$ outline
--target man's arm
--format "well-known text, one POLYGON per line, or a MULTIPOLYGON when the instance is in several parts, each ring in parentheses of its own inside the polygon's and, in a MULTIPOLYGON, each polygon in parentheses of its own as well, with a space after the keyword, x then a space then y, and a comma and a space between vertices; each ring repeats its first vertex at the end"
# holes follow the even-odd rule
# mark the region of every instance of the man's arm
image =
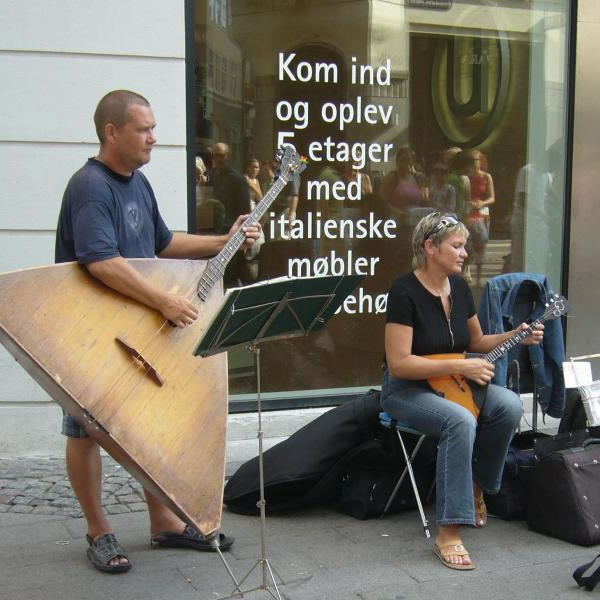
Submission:
POLYGON ((212 256, 216 255, 224 246, 229 239, 229 235, 195 235, 178 232, 174 232, 170 242, 158 255, 161 258, 187 258, 191 259, 212 256))
MULTIPOLYGON (((198 310, 190 300, 182 296, 167 293, 157 288, 120 256, 86 263, 86 267, 91 274, 109 287, 158 311, 168 320, 177 326, 182 328, 191 323, 197 318, 198 310)), ((178 233, 173 234, 170 242, 158 255, 163 258, 197 258, 217 254, 231 237, 240 229, 248 215, 241 215, 236 221, 227 235, 216 236, 201 236, 178 233)), ((242 228, 246 237, 244 247, 249 248, 260 235, 260 227, 255 225, 242 228)))
POLYGON ((244 249, 248 250, 260 236, 260 225, 252 225, 245 227, 241 227, 248 216, 245 214, 238 217, 227 235, 196 235, 177 232, 173 234, 172 238, 168 245, 158 254, 159 258, 189 258, 191 259, 212 256, 216 255, 224 246, 229 239, 241 228, 245 235, 244 249))
POLYGON ((192 302, 185 297, 167 293, 157 288, 146 278, 135 269, 123 257, 115 257, 110 259, 92 262, 85 265, 91 275, 98 279, 111 288, 152 308, 157 310, 168 320, 177 326, 182 328, 191 323, 197 318, 198 311, 192 302))

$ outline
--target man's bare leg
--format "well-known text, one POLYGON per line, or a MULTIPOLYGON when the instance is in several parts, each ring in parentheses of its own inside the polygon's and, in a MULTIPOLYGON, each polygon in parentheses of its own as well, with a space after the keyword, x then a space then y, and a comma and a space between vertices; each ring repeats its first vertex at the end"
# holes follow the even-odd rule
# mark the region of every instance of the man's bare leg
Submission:
MULTIPOLYGON (((150 520, 151 544, 157 543, 159 546, 192 548, 196 550, 209 551, 216 551, 216 547, 213 545, 215 540, 206 537, 194 527, 185 523, 182 519, 150 492, 144 489, 148 507, 150 520)), ((233 537, 217 532, 216 539, 222 551, 227 551, 235 541, 233 537)))
POLYGON ((165 532, 182 533, 186 525, 180 518, 148 491, 144 490, 149 512, 150 520, 151 536, 161 532, 165 532))
MULTIPOLYGON (((102 463, 98 444, 91 437, 79 438, 67 437, 66 458, 67 470, 72 487, 84 513, 87 523, 89 536, 96 541, 101 536, 113 532, 112 528, 105 515, 101 501, 102 463)), ((127 564, 128 560, 123 557, 117 557, 109 561, 109 565, 127 564)))

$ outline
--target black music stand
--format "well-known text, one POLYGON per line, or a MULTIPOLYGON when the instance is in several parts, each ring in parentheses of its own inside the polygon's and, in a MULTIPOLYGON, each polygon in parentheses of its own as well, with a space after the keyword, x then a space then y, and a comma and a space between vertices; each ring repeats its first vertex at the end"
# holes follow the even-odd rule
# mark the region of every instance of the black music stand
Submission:
POLYGON ((266 554, 264 478, 263 461, 263 438, 261 408, 260 373, 260 351, 259 344, 265 341, 300 336, 321 329, 363 277, 362 275, 296 278, 285 277, 227 291, 221 308, 193 354, 205 357, 242 345, 247 345, 249 350, 255 354, 256 360, 258 431, 259 453, 259 478, 260 498, 257 504, 260 510, 261 555, 251 569, 238 584, 223 556, 219 554, 235 584, 234 590, 228 598, 237 597, 256 590, 264 590, 278 600, 282 600, 275 578, 266 554), (262 567, 262 585, 243 591, 240 587, 258 566, 262 567), (272 581, 275 592, 269 587, 268 576, 272 581))

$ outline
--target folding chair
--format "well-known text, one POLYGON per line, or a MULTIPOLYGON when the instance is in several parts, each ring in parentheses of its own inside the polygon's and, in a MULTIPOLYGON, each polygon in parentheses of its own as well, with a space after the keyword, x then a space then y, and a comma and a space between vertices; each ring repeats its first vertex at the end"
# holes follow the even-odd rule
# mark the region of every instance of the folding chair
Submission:
POLYGON ((381 519, 385 515, 392 503, 407 473, 409 475, 417 504, 426 537, 430 539, 430 533, 427 520, 425 515, 413 471, 412 464, 426 436, 424 433, 406 425, 394 419, 386 412, 381 412, 379 415, 381 425, 389 429, 395 429, 402 449, 405 460, 405 467, 381 515, 381 519), (401 432, 417 435, 419 438, 410 456, 409 456, 401 434, 401 432))

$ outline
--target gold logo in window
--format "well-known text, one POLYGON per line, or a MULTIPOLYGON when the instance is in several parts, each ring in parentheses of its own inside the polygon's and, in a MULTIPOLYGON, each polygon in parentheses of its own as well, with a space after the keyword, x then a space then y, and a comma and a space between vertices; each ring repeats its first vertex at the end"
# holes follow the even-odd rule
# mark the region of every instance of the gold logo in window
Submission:
POLYGON ((440 38, 436 47, 432 72, 432 98, 435 117, 444 135, 454 144, 469 147, 477 146, 487 139, 498 123, 504 112, 508 91, 510 75, 510 49, 506 37, 492 38, 440 38))

